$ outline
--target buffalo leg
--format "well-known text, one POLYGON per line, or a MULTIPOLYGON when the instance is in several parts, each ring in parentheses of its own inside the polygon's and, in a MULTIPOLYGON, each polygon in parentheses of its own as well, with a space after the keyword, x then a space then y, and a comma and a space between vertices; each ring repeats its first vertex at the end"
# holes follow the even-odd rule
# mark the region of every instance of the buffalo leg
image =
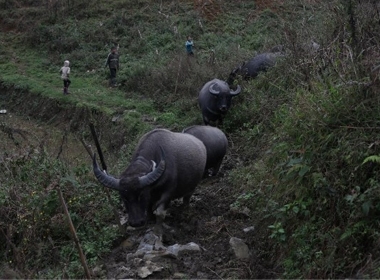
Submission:
POLYGON ((211 171, 211 176, 215 176, 218 172, 220 169, 222 163, 222 159, 216 166, 211 168, 212 172, 211 171))
POLYGON ((183 197, 183 204, 185 207, 189 206, 191 197, 193 194, 193 192, 192 192, 184 196, 183 197))
POLYGON ((203 121, 205 125, 209 125, 209 122, 207 117, 203 116, 203 121))
POLYGON ((155 214, 157 219, 157 223, 158 222, 162 223, 165 218, 165 217, 167 213, 166 208, 164 204, 160 204, 156 210, 155 209, 155 214))
POLYGON ((164 219, 166 215, 166 209, 168 206, 170 202, 170 197, 171 197, 170 193, 167 193, 163 194, 158 202, 156 202, 153 208, 153 212, 156 216, 157 223, 162 222, 163 222, 164 219))

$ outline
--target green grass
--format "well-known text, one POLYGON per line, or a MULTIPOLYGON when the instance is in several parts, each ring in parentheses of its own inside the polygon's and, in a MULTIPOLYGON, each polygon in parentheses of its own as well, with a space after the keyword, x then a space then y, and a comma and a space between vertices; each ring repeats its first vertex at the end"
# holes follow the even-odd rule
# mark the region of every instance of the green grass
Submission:
MULTIPOLYGON (((378 248, 380 204, 378 157, 380 153, 378 139, 379 121, 378 73, 374 70, 380 57, 378 49, 380 32, 375 7, 352 0, 352 13, 347 1, 286 1, 272 9, 251 1, 221 2, 221 14, 214 20, 207 20, 188 2, 163 2, 141 1, 94 2, 80 1, 62 7, 54 14, 31 8, 15 9, 13 2, 0 2, 5 25, 18 23, 29 32, 0 32, 0 80, 4 86, 23 90, 58 101, 64 106, 95 108, 111 118, 117 116, 126 133, 136 136, 128 146, 122 146, 122 156, 115 164, 115 171, 121 171, 138 137, 156 125, 179 131, 187 126, 202 123, 197 103, 197 92, 203 84, 214 77, 225 79, 232 69, 256 53, 280 44, 287 46, 287 56, 268 72, 249 82, 242 82, 243 92, 233 100, 233 105, 225 120, 223 128, 231 141, 231 154, 238 163, 225 175, 235 201, 230 207, 248 207, 257 220, 257 250, 260 257, 278 269, 282 278, 331 278, 350 277, 375 278, 379 276, 377 264, 380 259, 378 248), (107 85, 107 69, 102 68, 109 48, 114 43, 120 43, 121 69, 118 75, 120 88, 110 90, 107 85), (72 95, 62 96, 59 70, 65 58, 71 61, 72 95), (195 60, 187 60, 184 51, 184 40, 189 33, 195 40, 195 60), (312 39, 321 44, 321 49, 314 53, 306 48, 312 39), (352 26, 350 17, 356 18, 356 26, 352 26)), ((103 240, 97 239, 86 230, 81 233, 90 260, 96 262, 95 250, 105 251, 114 237, 112 233, 103 240)), ((63 244, 62 252, 70 263, 70 277, 82 277, 79 264, 70 254, 71 245, 63 244)), ((102 228, 108 228, 106 209, 97 216, 102 228)), ((11 193, 0 192, 1 201, 10 201, 11 193)), ((60 277, 59 268, 50 268, 49 276, 60 277)), ((66 167, 58 166, 65 176, 71 172, 66 167)), ((33 182, 28 188, 35 188, 40 182, 33 182)), ((35 161, 21 164, 37 166, 35 161)), ((51 162, 46 164, 55 166, 60 163, 51 162)))

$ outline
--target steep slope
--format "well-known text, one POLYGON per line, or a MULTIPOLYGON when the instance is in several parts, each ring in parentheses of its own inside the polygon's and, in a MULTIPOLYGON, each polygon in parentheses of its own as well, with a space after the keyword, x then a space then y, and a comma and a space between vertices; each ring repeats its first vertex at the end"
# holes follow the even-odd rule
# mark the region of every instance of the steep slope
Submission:
MULTIPOLYGON (((244 90, 235 100, 222 128, 229 138, 229 152, 219 177, 204 181, 187 212, 175 204, 167 223, 174 229, 165 235, 164 246, 194 241, 206 250, 176 259, 155 277, 227 278, 298 278, 379 277, 379 157, 378 142, 380 49, 379 5, 374 1, 232 1, 80 1, 0 1, 1 26, 0 41, 0 105, 11 112, 65 128, 89 142, 88 122, 93 121, 98 128, 113 174, 119 174, 128 161, 139 136, 155 126, 178 131, 187 126, 202 123, 196 99, 199 88, 211 78, 226 79, 231 70, 259 52, 268 51, 278 44, 285 47, 286 55, 269 71, 250 81, 239 81, 244 90), (118 45, 121 58, 117 89, 109 89, 104 61, 111 45, 118 45), (58 72, 65 58, 72 62, 72 95, 63 97, 58 72), (242 238, 252 252, 248 261, 238 261, 229 245, 229 237, 242 238), (195 56, 192 60, 185 55, 184 44, 187 34, 195 40, 195 56), (243 228, 253 226, 256 230, 245 233, 243 228)), ((28 278, 52 277, 83 278, 83 271, 62 215, 56 193, 48 188, 57 179, 64 192, 90 266, 103 273, 108 268, 109 277, 122 277, 111 263, 124 262, 127 254, 135 250, 139 241, 106 257, 107 252, 132 236, 141 237, 144 232, 120 234, 112 216, 112 205, 121 211, 116 194, 111 194, 111 204, 94 180, 86 157, 74 163, 66 163, 33 144, 24 158, 19 158, 12 149, 9 161, 0 161, 1 201, 1 261, 28 278), (50 252, 54 252, 54 263, 50 264, 50 252), (108 265, 98 270, 102 263, 108 265)), ((22 128, 6 120, 0 132, 5 138, 22 128)))

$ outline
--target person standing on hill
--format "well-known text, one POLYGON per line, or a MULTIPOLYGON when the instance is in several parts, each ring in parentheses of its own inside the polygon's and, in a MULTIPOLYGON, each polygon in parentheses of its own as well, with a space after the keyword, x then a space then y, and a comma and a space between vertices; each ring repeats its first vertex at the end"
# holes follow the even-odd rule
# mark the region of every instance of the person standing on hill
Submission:
POLYGON ((63 90, 63 94, 67 95, 68 93, 69 95, 68 89, 71 83, 71 82, 69 78, 70 72, 70 66, 69 68, 70 62, 67 60, 65 60, 64 63, 64 65, 60 70, 61 77, 63 81, 64 86, 63 90))
POLYGON ((189 37, 188 35, 187 40, 185 43, 187 53, 189 56, 193 56, 194 54, 192 49, 194 45, 193 41, 190 35, 189 37))
POLYGON ((107 67, 108 66, 110 70, 110 76, 109 85, 113 87, 115 87, 117 86, 116 81, 116 76, 117 72, 119 69, 119 55, 117 51, 117 47, 113 46, 111 49, 111 51, 108 56, 106 62, 105 67, 107 67))

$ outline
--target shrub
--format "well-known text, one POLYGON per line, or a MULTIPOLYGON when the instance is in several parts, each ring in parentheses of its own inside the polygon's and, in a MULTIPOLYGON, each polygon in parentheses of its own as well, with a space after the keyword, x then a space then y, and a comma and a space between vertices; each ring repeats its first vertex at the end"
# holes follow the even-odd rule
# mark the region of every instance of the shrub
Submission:
MULTIPOLYGON (((1 261, 21 271, 33 271, 37 264, 40 272, 46 268, 54 268, 60 270, 63 263, 68 264, 69 278, 83 277, 83 269, 71 270, 80 264, 68 225, 63 213, 55 187, 55 181, 63 190, 64 196, 74 224, 77 229, 79 238, 90 265, 94 265, 100 256, 108 251, 113 241, 118 235, 117 227, 111 225, 114 218, 109 215, 112 211, 101 188, 91 181, 87 175, 89 171, 87 166, 79 166, 71 171, 62 162, 51 159, 43 150, 38 153, 32 152, 21 157, 11 156, 1 163, 1 170, 0 177, 3 182, 7 177, 7 183, 0 193, 1 209, 0 213, 1 221, 0 225, 1 235, 1 261)), ((40 273, 37 277, 49 277, 40 273)), ((34 277, 33 273, 28 277, 34 277)))

